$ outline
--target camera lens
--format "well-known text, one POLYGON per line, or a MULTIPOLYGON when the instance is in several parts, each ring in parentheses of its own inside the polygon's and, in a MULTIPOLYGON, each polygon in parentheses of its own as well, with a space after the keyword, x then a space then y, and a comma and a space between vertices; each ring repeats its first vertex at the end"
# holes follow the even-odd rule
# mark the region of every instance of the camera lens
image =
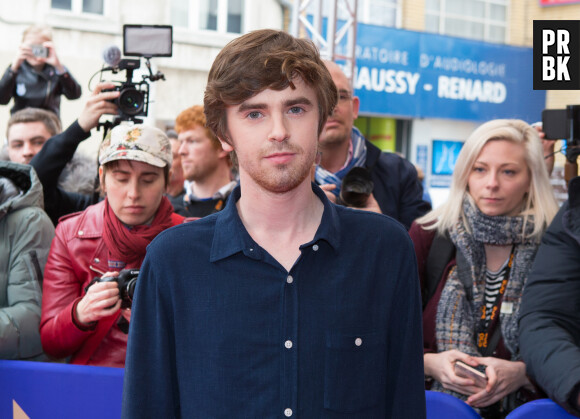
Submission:
POLYGON ((131 88, 127 88, 121 92, 118 101, 120 111, 128 115, 135 115, 139 114, 142 110, 144 106, 144 97, 141 91, 131 88))
POLYGON ((363 167, 354 167, 344 176, 342 183, 340 195, 341 200, 344 205, 357 208, 364 208, 368 199, 374 188, 374 184, 370 175, 367 169, 363 167))

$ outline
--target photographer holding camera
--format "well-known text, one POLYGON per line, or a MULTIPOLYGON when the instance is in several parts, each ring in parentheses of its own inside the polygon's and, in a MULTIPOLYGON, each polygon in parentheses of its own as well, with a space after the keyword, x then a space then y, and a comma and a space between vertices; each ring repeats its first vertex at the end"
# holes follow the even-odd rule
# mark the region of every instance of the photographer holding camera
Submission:
POLYGON ((332 61, 324 61, 337 88, 339 96, 338 102, 327 121, 319 141, 322 156, 320 164, 316 168, 315 179, 332 201, 342 203, 346 206, 352 206, 341 192, 346 175, 355 167, 365 168, 369 175, 364 175, 364 170, 358 170, 354 177, 355 182, 350 184, 357 195, 363 194, 367 196, 367 202, 360 208, 382 213, 396 219, 408 229, 413 221, 430 210, 432 205, 422 199, 423 188, 417 177, 417 172, 410 162, 394 153, 385 153, 366 139, 353 124, 359 113, 359 98, 354 96, 351 84, 339 66, 332 61), (365 193, 365 188, 372 184, 371 194, 365 193), (370 177, 370 183, 363 178, 370 177))
POLYGON ((9 66, 0 81, 0 104, 7 105, 12 97, 15 103, 11 109, 11 114, 21 109, 28 107, 40 108, 50 110, 60 117, 60 96, 63 95, 72 101, 81 97, 81 87, 59 60, 52 39, 52 32, 50 26, 40 25, 32 25, 24 31, 22 43, 19 47, 15 61, 9 66))
POLYGON ((174 213, 171 204, 164 194, 168 181, 172 158, 171 146, 166 134, 156 128, 138 124, 134 125, 122 124, 110 130, 101 147, 99 155, 99 170, 100 184, 106 198, 82 212, 63 217, 57 227, 45 270, 40 332, 43 348, 47 354, 56 358, 71 357, 70 362, 76 364, 124 367, 127 338, 127 323, 130 319, 130 310, 125 308, 129 299, 124 297, 127 282, 119 279, 110 281, 125 269, 139 270, 147 246, 158 233, 183 221, 183 217, 174 213))

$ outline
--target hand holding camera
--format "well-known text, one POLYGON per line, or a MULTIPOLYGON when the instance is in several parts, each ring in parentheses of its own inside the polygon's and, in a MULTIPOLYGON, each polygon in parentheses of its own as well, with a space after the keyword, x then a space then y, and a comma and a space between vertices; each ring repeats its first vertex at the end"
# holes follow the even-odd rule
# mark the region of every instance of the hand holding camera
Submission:
POLYGON ((87 101, 78 119, 78 123, 83 130, 87 133, 98 125, 100 117, 106 114, 118 114, 118 106, 112 102, 118 97, 120 93, 111 89, 116 85, 109 82, 104 82, 98 84, 87 101))
POLYGON ((121 302, 119 288, 115 280, 119 273, 117 272, 107 272, 98 280, 93 280, 86 289, 86 293, 79 302, 76 307, 76 319, 83 325, 88 325, 101 319, 110 316, 119 310, 121 306, 121 302))

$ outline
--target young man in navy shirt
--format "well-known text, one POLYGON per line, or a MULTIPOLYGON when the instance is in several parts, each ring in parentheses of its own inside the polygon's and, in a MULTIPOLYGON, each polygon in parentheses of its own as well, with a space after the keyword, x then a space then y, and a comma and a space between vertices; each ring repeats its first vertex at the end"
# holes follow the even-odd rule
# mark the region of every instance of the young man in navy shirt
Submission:
POLYGON ((218 55, 210 71, 204 102, 208 125, 217 134, 225 151, 236 151, 241 184, 232 193, 224 210, 160 234, 149 247, 138 281, 133 308, 125 375, 123 417, 254 418, 292 417, 311 418, 425 418, 420 293, 412 244, 403 226, 387 216, 333 205, 309 177, 318 153, 318 138, 337 101, 337 91, 312 42, 278 31, 261 29, 232 41, 218 55))

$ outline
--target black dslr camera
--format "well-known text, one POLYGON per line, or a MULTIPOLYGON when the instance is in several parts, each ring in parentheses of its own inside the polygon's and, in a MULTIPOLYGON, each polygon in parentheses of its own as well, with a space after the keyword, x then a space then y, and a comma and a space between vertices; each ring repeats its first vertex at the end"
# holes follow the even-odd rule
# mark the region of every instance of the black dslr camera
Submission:
POLYGON ((565 148, 566 162, 564 168, 564 178, 567 184, 573 178, 578 175, 578 165, 577 160, 580 153, 580 105, 569 105, 564 109, 545 109, 542 113, 542 128, 546 139, 563 139, 567 142, 565 148))
POLYGON ((542 111, 542 128, 546 139, 554 139, 552 140, 562 139, 566 140, 566 157, 569 162, 575 162, 580 152, 580 105, 569 105, 564 109, 546 109, 542 111))
POLYGON ((370 173, 365 167, 353 167, 344 177, 341 184, 341 190, 338 202, 342 205, 357 208, 364 208, 370 195, 372 193, 374 186, 370 173))
POLYGON ((119 296, 122 301, 121 306, 122 309, 131 308, 133 299, 134 292, 137 280, 139 274, 139 270, 128 269, 120 271, 118 277, 98 277, 93 279, 87 287, 87 289, 93 284, 97 282, 117 282, 119 290, 119 296))
POLYGON ((140 124, 142 120, 135 118, 141 116, 147 116, 149 103, 149 81, 165 80, 164 74, 160 72, 153 74, 149 60, 153 57, 172 57, 172 26, 164 25, 123 25, 123 55, 127 56, 140 57, 134 59, 121 59, 121 54, 119 48, 115 46, 110 47, 104 51, 104 60, 109 65, 99 72, 110 71, 115 74, 122 70, 126 70, 126 81, 112 81, 118 85, 114 88, 102 91, 120 91, 120 96, 112 101, 119 107, 119 114, 112 126, 116 125, 121 121, 132 121, 140 124), (142 81, 133 81, 133 72, 139 69, 141 64, 140 58, 144 56, 148 74, 142 76, 142 81))

